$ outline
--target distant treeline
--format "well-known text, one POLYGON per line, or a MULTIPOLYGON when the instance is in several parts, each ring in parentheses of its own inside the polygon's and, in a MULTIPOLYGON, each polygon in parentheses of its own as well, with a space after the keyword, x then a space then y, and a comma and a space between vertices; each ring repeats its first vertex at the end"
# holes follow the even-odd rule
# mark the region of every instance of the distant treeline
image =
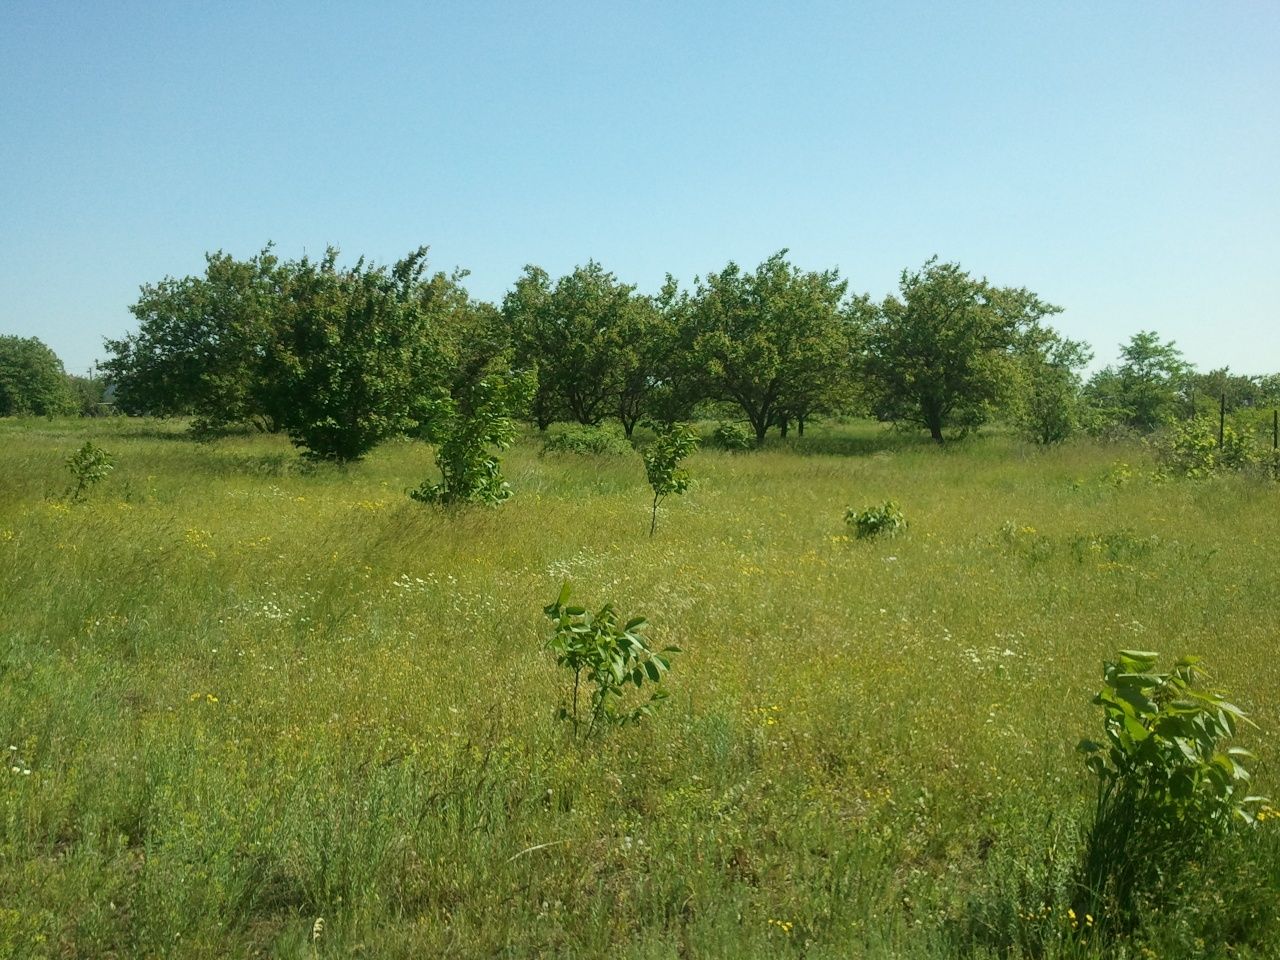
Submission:
POLYGON ((499 306, 473 298, 464 287, 465 273, 429 272, 425 246, 392 265, 340 265, 336 249, 319 259, 280 259, 270 247, 244 261, 220 252, 207 255, 204 274, 146 284, 132 310, 139 327, 119 340, 108 340, 100 377, 67 377, 53 353, 36 339, 0 338, 0 415, 100 412, 107 398, 121 413, 193 417, 193 430, 208 435, 246 424, 286 433, 312 457, 355 460, 388 436, 429 434, 431 417, 444 403, 465 406, 479 384, 518 376, 536 382, 523 415, 543 429, 560 420, 594 426, 615 419, 628 437, 640 421, 670 422, 708 414, 745 420, 759 442, 774 428, 784 435, 823 415, 858 414, 921 427, 938 442, 997 418, 1011 422, 1037 443, 1060 442, 1078 431, 1150 430, 1226 398, 1231 409, 1280 403, 1280 375, 1247 378, 1223 369, 1200 374, 1154 332, 1140 332, 1121 347, 1121 362, 1083 381, 1081 371, 1092 357, 1087 345, 1064 337, 1045 321, 1061 310, 1025 288, 999 287, 936 258, 900 275, 898 292, 878 303, 851 291, 837 270, 805 271, 789 261, 785 249, 749 271, 732 262, 684 287, 669 275, 657 293, 644 294, 592 261, 557 279, 529 265, 499 306))

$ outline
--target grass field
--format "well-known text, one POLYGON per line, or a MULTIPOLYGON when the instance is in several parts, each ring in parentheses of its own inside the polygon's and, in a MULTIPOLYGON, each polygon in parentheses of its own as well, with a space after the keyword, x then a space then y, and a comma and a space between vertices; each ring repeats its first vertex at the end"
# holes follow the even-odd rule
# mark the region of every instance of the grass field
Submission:
POLYGON ((1043 452, 995 435, 936 449, 871 424, 815 428, 794 443, 740 456, 706 449, 690 461, 697 488, 664 504, 656 537, 648 539, 648 492, 640 459, 543 455, 531 436, 503 458, 516 497, 501 508, 443 512, 404 495, 433 471, 428 447, 392 443, 352 468, 305 468, 282 438, 243 436, 197 446, 174 423, 122 420, 0 422, 0 739, 10 758, 0 779, 0 957, 623 957, 1276 956, 1280 939, 1280 824, 1267 822, 1191 866, 1177 898, 1119 944, 1091 939, 1066 913, 1091 787, 1074 744, 1100 732, 1100 661, 1122 647, 1202 654, 1215 678, 1259 723, 1239 739, 1256 752, 1260 792, 1277 792, 1280 486, 1249 478, 1154 483, 1142 448, 1080 444, 1043 452), (583 602, 649 618, 654 642, 677 644, 667 702, 654 718, 577 748, 555 716, 566 682, 543 647, 550 625, 541 611, 567 579, 583 602), (88 437, 120 458, 117 470, 80 505, 66 504, 64 459, 88 437), (892 541, 851 540, 843 511, 892 498, 901 502, 911 528, 892 541))

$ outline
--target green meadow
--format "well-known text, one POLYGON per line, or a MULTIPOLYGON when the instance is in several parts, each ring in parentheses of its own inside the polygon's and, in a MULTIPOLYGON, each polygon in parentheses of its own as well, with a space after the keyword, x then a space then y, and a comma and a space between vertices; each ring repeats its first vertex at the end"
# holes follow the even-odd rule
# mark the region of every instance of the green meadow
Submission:
POLYGON ((0 802, 0 957, 1002 957, 1263 957, 1280 955, 1280 822, 1233 834, 1187 866, 1172 895, 1122 939, 1104 941, 1068 907, 1094 788, 1075 744, 1100 734, 1101 661, 1124 647, 1203 656, 1210 674, 1256 722, 1236 739, 1254 752, 1258 792, 1275 796, 1280 724, 1280 485, 1245 476, 1157 482, 1143 446, 1081 442, 1041 451, 995 431, 941 448, 872 423, 813 425, 804 436, 741 455, 704 447, 689 462, 695 488, 662 504, 656 536, 648 537, 650 493, 640 458, 544 453, 533 431, 502 457, 515 497, 498 508, 439 509, 405 495, 434 472, 431 447, 391 442, 350 467, 307 466, 282 437, 244 435, 197 445, 176 422, 123 419, 0 422, 0 802), (648 618, 653 642, 680 646, 665 684, 671 695, 653 716, 578 744, 557 716, 568 682, 545 648, 552 627, 542 611, 567 580, 582 603, 648 618), (68 503, 66 459, 87 438, 117 456, 119 466, 80 503, 68 503), (844 514, 894 498, 910 524, 894 539, 856 540, 844 514))

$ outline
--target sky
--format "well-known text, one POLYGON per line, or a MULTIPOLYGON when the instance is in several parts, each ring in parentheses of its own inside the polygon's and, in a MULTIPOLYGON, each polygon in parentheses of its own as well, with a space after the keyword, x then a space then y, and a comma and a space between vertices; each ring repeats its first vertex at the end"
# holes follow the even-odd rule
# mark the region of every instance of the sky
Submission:
POLYGON ((77 373, 105 354, 101 341, 131 331, 139 285, 202 271, 206 250, 249 257, 270 240, 285 258, 335 247, 387 263, 426 243, 436 269, 468 268, 471 293, 497 302, 529 262, 559 276, 593 257, 626 281, 655 292, 668 271, 685 282, 734 261, 751 267, 782 247, 805 269, 839 268, 852 289, 881 298, 894 290, 900 273, 936 255, 1002 285, 1028 287, 1063 309, 1054 326, 1094 346, 1096 367, 1114 361, 1120 343, 1139 330, 1158 330, 1198 366, 1252 374, 1280 371, 1280 4, 1273 2, 685 2, 111 3, 0 0, 0 333, 40 337, 77 373))

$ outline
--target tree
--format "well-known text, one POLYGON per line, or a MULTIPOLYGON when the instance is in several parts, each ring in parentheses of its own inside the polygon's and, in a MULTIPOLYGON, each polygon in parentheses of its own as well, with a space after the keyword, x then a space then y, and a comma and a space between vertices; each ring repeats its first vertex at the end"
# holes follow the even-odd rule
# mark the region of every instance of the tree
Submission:
POLYGON ((1090 403, 1101 416, 1140 431, 1150 432, 1173 418, 1180 402, 1191 369, 1173 342, 1164 343, 1154 331, 1142 331, 1135 334, 1120 349, 1122 361, 1118 367, 1107 366, 1091 379, 1086 392, 1090 403))
POLYGON ((1038 326, 1029 332, 1018 349, 1018 385, 1012 411, 1014 421, 1028 438, 1041 445, 1059 443, 1069 438, 1080 427, 1082 382, 1078 371, 1088 363, 1092 355, 1085 344, 1063 337, 1051 328, 1038 326))
POLYGON ((107 400, 107 381, 91 368, 86 376, 69 374, 67 379, 70 390, 80 415, 88 417, 101 415, 111 408, 107 400))
POLYGON ((274 362, 284 293, 293 265, 281 263, 268 246, 252 258, 240 261, 220 251, 207 255, 203 277, 168 278, 141 287, 139 300, 129 308, 139 323, 138 332, 104 343, 110 355, 101 367, 116 390, 116 401, 123 411, 164 416, 195 415, 197 432, 215 432, 235 423, 249 422, 271 432, 279 428, 292 400, 274 362))
POLYGON ((1207 412, 1210 405, 1215 416, 1224 398, 1227 412, 1264 405, 1263 378, 1234 374, 1226 366, 1206 373, 1188 372, 1185 386, 1191 414, 1195 415, 1199 411, 1207 412))
POLYGON ((1043 317, 1061 311, 1024 288, 999 288, 971 276, 956 263, 939 263, 935 256, 918 271, 902 271, 898 297, 888 296, 862 333, 861 342, 863 368, 875 413, 886 419, 914 423, 928 429, 933 440, 942 444, 945 429, 956 426, 970 428, 984 422, 996 405, 1010 398, 1016 381, 1016 347, 1043 317))
POLYGON ((530 410, 540 429, 563 417, 585 425, 598 425, 606 416, 618 414, 629 437, 648 387, 649 365, 657 347, 647 339, 659 330, 653 301, 636 293, 635 287, 621 282, 594 260, 552 283, 547 272, 530 265, 504 300, 503 311, 511 327, 518 366, 538 369, 538 387, 530 410))
POLYGON ((652 298, 634 296, 619 322, 614 339, 616 371, 616 394, 614 414, 620 422, 627 438, 631 439, 635 427, 641 420, 652 418, 667 420, 674 414, 672 396, 674 385, 671 373, 672 355, 676 340, 673 301, 678 295, 673 281, 669 276, 660 294, 652 298))
POLYGON ((537 385, 535 370, 512 371, 512 343, 503 315, 493 305, 472 300, 457 283, 448 290, 440 289, 434 340, 442 371, 423 414, 418 434, 437 446, 435 461, 442 475, 438 483, 426 481, 409 495, 418 501, 451 505, 467 503, 500 504, 512 495, 491 448, 506 449, 517 437, 515 418, 528 408, 537 385))
POLYGON ((840 306, 847 287, 837 271, 805 272, 788 262, 783 249, 748 274, 734 263, 700 281, 685 313, 676 354, 683 360, 685 377, 696 385, 700 397, 738 404, 760 443, 769 428, 786 416, 807 416, 831 402, 849 377, 850 330, 840 306))
POLYGON ((864 327, 868 318, 874 314, 875 306, 866 294, 851 297, 842 308, 843 335, 829 345, 828 362, 815 365, 808 376, 799 378, 789 386, 777 417, 781 434, 785 437, 790 423, 794 422, 800 436, 804 435, 806 424, 812 417, 846 410, 853 406, 859 394, 860 384, 853 346, 857 330, 864 327))
POLYGON ((444 313, 456 306, 455 280, 440 274, 427 278, 427 248, 422 246, 389 269, 359 261, 351 268, 337 268, 338 250, 330 248, 319 263, 304 258, 290 269, 284 299, 283 335, 273 357, 291 400, 283 421, 291 439, 309 458, 346 462, 360 459, 381 440, 417 429, 429 415, 433 392, 442 381, 446 364, 432 326, 439 307, 444 313))
POLYGON ((0 416, 36 415, 41 416, 69 415, 76 411, 76 406, 62 362, 49 347, 37 338, 22 338, 15 336, 0 336, 0 416))

